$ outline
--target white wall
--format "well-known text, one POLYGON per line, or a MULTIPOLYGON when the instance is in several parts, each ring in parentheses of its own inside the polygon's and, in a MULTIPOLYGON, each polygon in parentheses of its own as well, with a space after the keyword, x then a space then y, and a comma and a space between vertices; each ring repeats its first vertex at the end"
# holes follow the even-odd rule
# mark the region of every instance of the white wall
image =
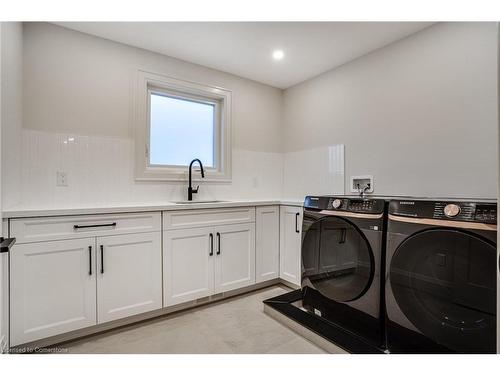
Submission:
MULTIPOLYGON (((233 183, 229 184, 201 182, 199 198, 271 198, 280 196, 282 183, 281 124, 282 91, 278 89, 211 69, 48 24, 27 22, 24 26, 24 110, 22 144, 22 204, 26 206, 109 204, 137 202, 153 202, 185 199, 186 185, 170 183, 135 183, 133 173, 133 138, 132 117, 133 83, 137 69, 143 69, 179 78, 230 89, 233 93, 232 123, 233 129, 233 183), (56 170, 63 170, 68 173, 69 187, 56 187, 56 170), (73 142, 63 143, 73 137, 73 142)), ((16 203, 7 199, 5 205, 10 206, 16 203)))
POLYGON ((297 200, 303 200, 306 195, 340 195, 344 194, 344 145, 330 145, 284 153, 283 158, 284 163, 283 168, 283 191, 282 196, 286 199, 297 200))
POLYGON ((374 174, 375 194, 388 195, 402 195, 494 198, 497 194, 497 36, 495 23, 443 23, 431 27, 402 40, 284 91, 284 148, 287 152, 314 148, 332 144, 345 144, 345 161, 346 193, 350 175, 374 174))
POLYGON ((5 22, 3 29, 3 62, 2 66, 3 86, 3 90, 4 94, 2 98, 4 110, 2 116, 2 147, 1 154, 2 176, 2 204, 4 208, 10 204, 14 205, 19 203, 21 199, 20 189, 21 183, 21 157, 22 153, 20 148, 22 125, 22 90, 23 70, 22 72, 23 39, 22 24, 18 22, 16 23, 5 22))
MULTIPOLYGON (((18 23, 12 23, 2 22, 0 26, 0 98, 1 162, 0 185, 2 197, 16 201, 19 195, 15 193, 13 186, 19 191, 20 183, 20 150, 9 144, 10 139, 19 144, 21 128, 22 96, 22 25, 18 23), (16 167, 9 172, 4 167, 8 163, 16 167)), ((0 353, 7 344, 8 327, 8 257, 3 253, 0 257, 0 353)), ((3 232, 0 226, 0 234, 7 235, 3 232)), ((3 205, 0 201, 0 212, 3 205)))
MULTIPOLYGON (((4 209, 16 205, 15 193, 19 194, 23 206, 97 205, 178 200, 185 198, 186 184, 162 183, 135 183, 133 173, 133 148, 131 112, 134 74, 140 68, 198 82, 225 87, 233 91, 233 184, 201 183, 199 199, 270 198, 302 198, 306 192, 338 194, 344 192, 338 181, 344 179, 347 186, 350 175, 374 174, 376 194, 463 197, 496 197, 497 180, 496 79, 496 29, 493 23, 450 23, 438 24, 283 92, 277 89, 221 72, 48 24, 29 23, 24 26, 23 127, 21 141, 9 136, 8 147, 21 149, 22 158, 21 175, 21 187, 4 196, 4 209), (329 147, 345 144, 345 164, 339 159, 332 163, 329 147), (69 187, 55 187, 56 170, 68 172, 69 187)), ((11 166, 17 163, 7 163, 5 174, 16 175, 11 166)))

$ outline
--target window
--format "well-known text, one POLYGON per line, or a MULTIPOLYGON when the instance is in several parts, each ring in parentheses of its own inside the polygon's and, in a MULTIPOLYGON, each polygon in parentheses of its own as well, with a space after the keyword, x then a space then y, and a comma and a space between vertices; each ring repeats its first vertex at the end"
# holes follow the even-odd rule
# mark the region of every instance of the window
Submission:
POLYGON ((214 167, 214 152, 215 112, 216 103, 199 102, 179 97, 173 97, 162 93, 150 92, 150 144, 149 161, 151 165, 186 166, 195 158, 199 158, 205 167, 214 167))
POLYGON ((205 167, 206 175, 205 180, 230 180, 231 176, 230 113, 231 93, 227 90, 174 79, 147 72, 139 71, 137 91, 137 113, 135 138, 136 142, 136 180, 164 180, 177 181, 186 179, 187 167, 193 158, 199 158, 205 167))

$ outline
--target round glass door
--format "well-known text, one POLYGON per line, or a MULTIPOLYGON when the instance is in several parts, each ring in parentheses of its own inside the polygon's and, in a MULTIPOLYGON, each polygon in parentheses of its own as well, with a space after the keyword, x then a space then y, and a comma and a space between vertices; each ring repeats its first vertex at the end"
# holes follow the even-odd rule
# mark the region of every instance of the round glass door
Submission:
POLYGON ((438 343, 458 352, 495 352, 496 327, 496 246, 473 234, 451 229, 431 229, 409 237, 397 248, 390 265, 390 286, 399 307, 412 324, 426 336, 438 343))
POLYGON ((347 220, 337 217, 330 217, 316 218, 304 214, 304 222, 302 252, 303 278, 308 278, 311 284, 324 296, 338 302, 347 302, 357 299, 364 294, 372 282, 374 271, 374 262, 373 255, 367 240, 360 230, 347 220))

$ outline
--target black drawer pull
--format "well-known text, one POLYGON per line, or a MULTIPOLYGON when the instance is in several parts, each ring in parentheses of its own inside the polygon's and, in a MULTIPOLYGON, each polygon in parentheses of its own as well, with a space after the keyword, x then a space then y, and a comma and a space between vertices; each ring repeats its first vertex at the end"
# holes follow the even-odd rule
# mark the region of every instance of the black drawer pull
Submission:
POLYGON ((221 239, 220 234, 221 233, 217 232, 218 245, 217 253, 215 254, 220 255, 221 253, 221 239))
POLYGON ((74 225, 74 230, 88 228, 106 227, 116 227, 117 223, 115 222, 107 224, 102 224, 84 225, 74 225))
POLYGON ((213 256, 213 234, 211 233, 209 234, 210 240, 210 251, 209 256, 213 256))
POLYGON ((90 246, 88 247, 89 253, 89 275, 92 275, 92 246, 90 246))
POLYGON ((295 220, 295 231, 296 233, 300 233, 299 229, 298 228, 298 219, 300 215, 300 213, 296 213, 295 220))
POLYGON ((100 250, 101 254, 100 252, 101 258, 101 266, 100 273, 103 274, 104 272, 104 254, 103 256, 104 250, 104 246, 102 245, 100 245, 100 250))
POLYGON ((14 244, 16 242, 16 238, 8 238, 0 237, 0 253, 7 253, 14 244))

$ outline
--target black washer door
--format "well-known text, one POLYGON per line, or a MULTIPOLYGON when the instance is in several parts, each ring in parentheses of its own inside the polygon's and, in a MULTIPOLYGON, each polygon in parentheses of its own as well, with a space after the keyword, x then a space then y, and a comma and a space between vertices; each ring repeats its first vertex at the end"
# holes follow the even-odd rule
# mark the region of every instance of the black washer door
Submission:
POLYGON ((304 215, 304 224, 302 250, 303 278, 308 278, 315 288, 326 297, 338 302, 347 302, 357 299, 364 294, 372 282, 374 271, 374 258, 367 240, 360 230, 350 222, 342 218, 329 216, 320 219, 304 215))
POLYGON ((416 234, 405 240, 396 251, 390 264, 390 282, 393 293, 399 307, 412 324, 425 335, 438 343, 458 352, 495 352, 496 328, 496 246, 473 234, 451 229, 431 229, 416 234))

